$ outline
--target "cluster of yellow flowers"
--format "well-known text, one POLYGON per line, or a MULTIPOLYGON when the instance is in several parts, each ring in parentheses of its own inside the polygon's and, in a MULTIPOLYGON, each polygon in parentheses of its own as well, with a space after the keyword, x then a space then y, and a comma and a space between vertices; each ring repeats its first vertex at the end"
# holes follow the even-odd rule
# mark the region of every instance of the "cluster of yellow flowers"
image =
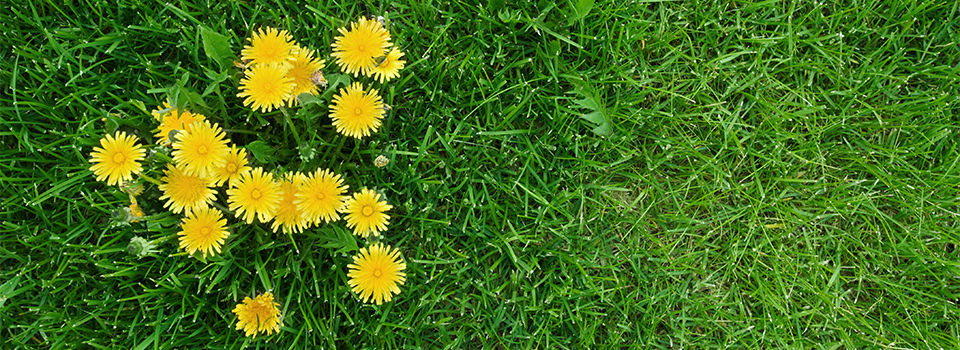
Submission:
MULTIPOLYGON (((277 175, 249 163, 246 149, 231 144, 224 130, 206 116, 173 106, 169 102, 152 113, 159 124, 155 132, 158 149, 171 149, 171 162, 167 163, 160 182, 146 175, 141 164, 148 154, 136 136, 121 132, 106 135, 92 151, 90 169, 99 181, 126 189, 135 183, 134 175, 158 185, 164 207, 174 213, 183 215, 178 233, 179 247, 191 255, 199 252, 204 258, 219 254, 230 234, 224 210, 246 223, 269 223, 273 232, 300 233, 315 226, 344 219, 347 227, 360 237, 378 237, 386 230, 390 217, 387 213, 392 207, 378 192, 365 188, 348 196, 343 176, 328 169, 319 169, 306 173, 288 171, 277 175), (217 187, 226 188, 226 208, 217 202, 217 187)), ((244 74, 238 96, 244 98, 244 104, 263 111, 296 105, 300 94, 318 94, 318 85, 326 84, 321 69, 325 61, 316 59, 314 52, 294 42, 286 31, 268 28, 255 32, 242 52, 244 74)), ((396 77, 403 66, 402 53, 391 46, 389 33, 380 21, 362 18, 347 30, 341 27, 331 55, 345 72, 374 77, 382 83, 396 77)), ((348 266, 348 284, 361 300, 378 304, 391 300, 405 281, 405 264, 399 251, 378 241, 360 249, 348 266)), ((387 109, 376 90, 354 82, 333 98, 330 113, 338 132, 358 139, 376 131, 387 109)), ((247 297, 232 311, 238 316, 237 329, 243 329, 247 336, 279 331, 281 315, 272 293, 267 292, 252 299, 247 297)), ((130 213, 139 220, 145 217, 134 193, 129 192, 131 200, 130 213)))
MULTIPOLYGON (((211 207, 216 199, 216 187, 230 186, 226 191, 229 209, 240 219, 249 224, 255 221, 270 223, 272 232, 299 233, 318 224, 338 221, 343 213, 347 224, 359 237, 378 236, 388 227, 390 217, 386 212, 392 208, 378 193, 367 188, 348 196, 343 177, 327 169, 317 169, 311 173, 287 172, 276 177, 260 167, 250 168, 246 150, 231 144, 218 124, 212 123, 203 115, 173 108, 167 103, 164 108, 153 112, 161 123, 157 130, 157 143, 172 147, 172 162, 166 165, 159 187, 164 206, 174 213, 185 215, 181 224, 180 241, 181 247, 191 254, 198 251, 205 256, 219 253, 223 241, 229 235, 221 210, 211 207)), ((101 138, 101 146, 94 149, 91 169, 99 180, 106 180, 109 185, 120 185, 133 179, 133 175, 142 172, 141 162, 145 156, 144 146, 136 144, 137 137, 121 132, 101 138)))
MULTIPOLYGON (((255 33, 241 52, 241 66, 245 68, 245 75, 241 81, 238 96, 244 98, 244 104, 264 113, 278 108, 297 105, 300 94, 317 94, 317 86, 328 83, 320 70, 326 61, 314 59, 314 52, 293 41, 291 35, 286 31, 267 27, 255 33)), ((350 29, 339 28, 340 35, 335 38, 332 54, 341 70, 356 77, 360 74, 378 80, 381 84, 399 76, 399 70, 404 67, 403 53, 392 46, 389 32, 380 20, 361 18, 356 22, 351 23, 350 29)), ((377 131, 389 107, 383 103, 378 90, 358 82, 354 82, 345 88, 340 89, 329 107, 333 124, 338 132, 356 138, 367 136, 377 131)))
POLYGON ((241 51, 243 61, 241 66, 245 68, 244 77, 241 81, 239 97, 244 98, 244 104, 262 112, 267 112, 286 105, 295 105, 299 102, 296 97, 301 93, 318 94, 318 86, 326 83, 321 71, 325 61, 316 59, 313 50, 308 49, 295 42, 287 31, 267 27, 256 32, 249 38, 250 44, 241 51))

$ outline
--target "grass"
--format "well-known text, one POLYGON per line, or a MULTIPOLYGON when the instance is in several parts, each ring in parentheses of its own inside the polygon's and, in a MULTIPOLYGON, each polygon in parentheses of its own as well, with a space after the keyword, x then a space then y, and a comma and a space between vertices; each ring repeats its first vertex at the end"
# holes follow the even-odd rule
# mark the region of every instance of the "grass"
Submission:
POLYGON ((483 3, 439 1, 358 3, 241 1, 169 2, 29 1, 1 12, 0 109, 0 336, 6 348, 572 348, 960 348, 960 255, 958 126, 960 5, 948 1, 732 2, 597 2, 491 2, 483 3), (277 170, 311 170, 321 165, 345 173, 351 188, 377 187, 395 207, 385 242, 400 247, 408 263, 408 281, 397 299, 380 307, 362 304, 348 290, 344 268, 358 243, 340 223, 291 237, 269 233, 264 225, 230 224, 233 232, 222 255, 201 262, 175 249, 177 217, 163 211, 154 185, 141 198, 148 221, 117 226, 112 213, 128 203, 124 194, 92 179, 87 154, 104 133, 120 128, 150 139, 154 125, 148 114, 175 85, 203 96, 194 107, 226 127, 233 142, 259 150, 258 164, 277 170), (265 24, 288 29, 302 42, 327 54, 336 28, 361 15, 387 14, 395 40, 405 51, 409 66, 381 92, 393 110, 380 132, 358 143, 336 135, 322 106, 299 108, 287 122, 279 112, 263 115, 242 107, 236 95, 237 70, 221 67, 204 53, 200 25, 229 36, 235 52, 252 28, 265 24), (276 293, 285 319, 280 334, 250 340, 234 329, 234 303, 266 289, 276 293), (124 251, 134 235, 159 241, 160 253, 139 260, 124 251), (373 167, 373 158, 383 153, 393 161, 385 168, 373 167))

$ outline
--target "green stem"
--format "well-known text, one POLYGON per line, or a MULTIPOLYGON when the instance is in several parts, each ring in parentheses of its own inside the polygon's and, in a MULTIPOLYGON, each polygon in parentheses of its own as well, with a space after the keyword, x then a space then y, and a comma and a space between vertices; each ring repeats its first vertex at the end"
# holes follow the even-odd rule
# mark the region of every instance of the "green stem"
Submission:
POLYGON ((162 183, 156 179, 151 177, 145 173, 142 173, 141 172, 140 177, 147 181, 152 183, 158 186, 162 183))
POLYGON ((294 247, 297 254, 299 254, 299 249, 296 244, 292 234, 291 233, 287 233, 287 234, 290 239, 290 240, 294 247))
POLYGON ((285 122, 293 134, 296 143, 296 147, 300 147, 301 143, 299 133, 297 129, 294 126, 287 110, 285 107, 281 107, 280 109, 284 117, 285 122))
POLYGON ((347 137, 342 135, 338 135, 339 141, 333 153, 335 155, 339 155, 347 138, 347 137))
POLYGON ((227 133, 233 133, 252 134, 258 134, 258 132, 242 129, 225 129, 223 130, 227 133))
POLYGON ((152 155, 155 157, 159 158, 164 162, 168 162, 166 163, 172 162, 172 158, 166 154, 160 152, 156 152, 152 155))
POLYGON ((222 212, 228 214, 233 214, 233 211, 228 209, 228 208, 216 202, 212 202, 211 204, 222 212))

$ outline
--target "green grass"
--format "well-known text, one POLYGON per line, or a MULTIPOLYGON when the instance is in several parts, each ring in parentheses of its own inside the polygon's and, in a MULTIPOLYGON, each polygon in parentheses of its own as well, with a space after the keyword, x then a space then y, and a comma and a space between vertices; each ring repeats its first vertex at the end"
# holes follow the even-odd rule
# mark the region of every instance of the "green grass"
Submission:
POLYGON ((957 131, 960 126, 960 5, 949 1, 599 2, 585 13, 568 1, 462 3, 442 1, 340 3, 331 1, 278 2, 252 1, 166 2, 29 1, 1 11, 0 112, 0 336, 4 348, 480 348, 960 348, 960 158, 957 131), (349 291, 344 273, 355 242, 340 223, 290 237, 268 233, 266 225, 230 224, 233 232, 222 255, 201 262, 176 250, 177 217, 164 212, 154 185, 140 199, 150 217, 145 222, 116 226, 111 213, 128 203, 124 194, 93 179, 86 158, 101 135, 119 128, 152 140, 153 121, 148 113, 179 83, 204 96, 196 108, 231 130, 229 137, 240 146, 259 140, 277 152, 260 164, 272 170, 311 170, 321 165, 345 173, 351 188, 377 187, 395 207, 385 242, 401 248, 409 267, 402 295, 384 306, 361 304, 349 291), (380 132, 358 143, 336 135, 322 106, 299 108, 289 125, 278 111, 264 115, 242 107, 236 95, 238 71, 222 68, 204 53, 200 25, 230 36, 234 52, 254 26, 269 25, 288 29, 300 41, 327 54, 336 28, 359 16, 388 13, 395 42, 406 52, 408 67, 382 91, 393 110, 380 132), (276 293, 285 319, 280 334, 250 340, 233 329, 235 302, 268 289, 276 293), (159 241, 160 253, 139 260, 124 251, 134 235, 159 241), (609 135, 600 136, 582 115, 609 123, 609 135), (386 168, 375 168, 371 160, 381 153, 393 159, 386 168))

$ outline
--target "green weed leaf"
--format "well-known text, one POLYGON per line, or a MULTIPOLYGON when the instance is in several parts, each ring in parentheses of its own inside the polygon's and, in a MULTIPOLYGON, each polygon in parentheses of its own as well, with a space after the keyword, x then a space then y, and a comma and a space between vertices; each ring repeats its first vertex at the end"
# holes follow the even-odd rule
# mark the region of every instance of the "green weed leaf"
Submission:
POLYGON ((315 95, 307 93, 302 93, 297 96, 297 98, 302 105, 313 104, 323 104, 323 100, 319 98, 315 95))
POLYGON ((235 55, 230 47, 229 38, 226 36, 211 30, 201 25, 200 32, 203 46, 205 54, 212 59, 217 62, 221 69, 225 69, 233 65, 232 63, 235 59, 235 55))
POLYGON ((332 232, 328 231, 324 232, 326 235, 321 237, 325 242, 320 246, 330 249, 336 249, 334 254, 344 254, 359 250, 357 242, 352 233, 339 228, 334 228, 332 232))
POLYGON ((567 16, 568 25, 573 23, 585 17, 594 6, 595 4, 595 0, 575 0, 567 16))
POLYGON ((276 149, 265 142, 258 140, 250 143, 246 145, 246 149, 251 152, 254 157, 260 162, 265 164, 269 164, 273 163, 276 159, 276 149))
POLYGON ((591 130, 598 135, 607 136, 612 132, 609 119, 605 112, 605 108, 592 96, 584 96, 583 99, 572 101, 580 108, 587 109, 591 111, 581 115, 580 117, 596 126, 591 130))

